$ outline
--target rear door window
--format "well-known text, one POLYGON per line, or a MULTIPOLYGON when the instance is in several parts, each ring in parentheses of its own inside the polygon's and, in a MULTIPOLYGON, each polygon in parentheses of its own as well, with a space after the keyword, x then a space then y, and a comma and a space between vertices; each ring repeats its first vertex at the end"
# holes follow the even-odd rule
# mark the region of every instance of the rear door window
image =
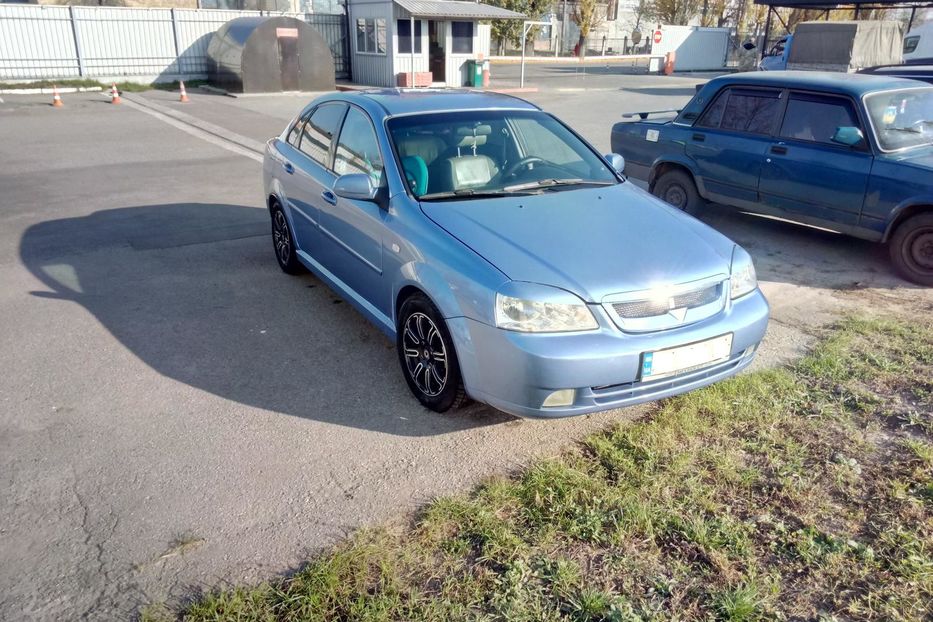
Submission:
POLYGON ((804 93, 791 93, 780 131, 780 137, 785 138, 827 144, 834 144, 831 140, 838 127, 860 127, 853 104, 844 98, 804 93))
POLYGON ((780 107, 780 91, 776 90, 731 88, 721 93, 699 119, 697 126, 756 134, 769 134, 773 129, 780 107))
POLYGON ((308 120, 302 127, 300 141, 298 146, 301 151, 326 168, 330 168, 331 156, 331 147, 334 136, 339 129, 347 108, 346 104, 339 103, 324 104, 315 109, 308 120))

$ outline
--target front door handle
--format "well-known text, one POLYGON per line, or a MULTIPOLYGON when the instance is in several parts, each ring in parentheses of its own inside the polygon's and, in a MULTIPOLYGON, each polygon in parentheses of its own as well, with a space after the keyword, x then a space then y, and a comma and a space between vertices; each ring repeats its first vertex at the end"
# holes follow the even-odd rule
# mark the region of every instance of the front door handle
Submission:
POLYGON ((294 173, 294 169, 293 165, 289 162, 285 161, 283 165, 284 170, 289 174, 293 174, 294 173))
POLYGON ((705 141, 705 135, 697 133, 692 134, 692 139, 697 142, 701 142, 705 141))
POLYGON ((784 155, 787 153, 787 149, 785 146, 775 145, 771 147, 771 153, 779 155, 784 155))
POLYGON ((324 200, 328 203, 335 206, 337 202, 337 198, 335 194, 329 190, 324 190, 321 195, 324 200))

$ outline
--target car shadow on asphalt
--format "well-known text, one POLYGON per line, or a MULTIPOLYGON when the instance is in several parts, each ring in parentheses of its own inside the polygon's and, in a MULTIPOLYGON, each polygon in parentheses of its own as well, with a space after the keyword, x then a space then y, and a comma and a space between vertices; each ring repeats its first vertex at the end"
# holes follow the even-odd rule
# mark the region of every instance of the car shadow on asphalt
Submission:
MULTIPOLYGON (((405 436, 427 436, 516 421, 511 416, 478 404, 442 415, 423 409, 410 394, 401 374, 394 344, 312 274, 291 278, 280 271, 272 254, 267 210, 240 205, 180 203, 101 210, 86 216, 47 221, 30 226, 21 238, 20 255, 26 267, 51 290, 32 292, 35 296, 78 303, 92 314, 119 342, 153 369, 171 379, 243 405, 334 424, 405 436)), ((126 391, 132 391, 132 380, 127 378, 126 391)))

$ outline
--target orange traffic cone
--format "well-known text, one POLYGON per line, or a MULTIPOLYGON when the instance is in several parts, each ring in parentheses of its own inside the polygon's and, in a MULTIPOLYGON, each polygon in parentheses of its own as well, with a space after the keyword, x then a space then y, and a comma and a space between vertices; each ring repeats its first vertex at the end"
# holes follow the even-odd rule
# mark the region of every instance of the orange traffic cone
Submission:
POLYGON ((111 104, 120 104, 121 100, 119 92, 115 84, 112 84, 111 94, 111 104))
POLYGON ((180 81, 180 103, 186 103, 190 101, 187 95, 184 83, 183 81, 180 81))
POLYGON ((57 89, 57 86, 53 86, 53 96, 52 107, 62 107, 63 105, 62 99, 57 89))

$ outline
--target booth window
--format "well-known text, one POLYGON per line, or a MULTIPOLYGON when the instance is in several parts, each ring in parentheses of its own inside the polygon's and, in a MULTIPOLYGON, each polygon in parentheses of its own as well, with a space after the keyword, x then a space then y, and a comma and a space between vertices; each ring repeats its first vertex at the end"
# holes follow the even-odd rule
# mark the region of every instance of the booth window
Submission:
MULTIPOLYGON (((412 53, 411 42, 411 22, 406 19, 401 19, 397 21, 398 38, 398 53, 412 53)), ((415 47, 414 52, 419 55, 422 51, 422 22, 419 20, 415 20, 415 47)))
POLYGON ((358 18, 356 25, 356 44, 358 53, 385 54, 386 50, 386 20, 381 18, 358 18))
POLYGON ((473 22, 457 21, 451 22, 452 36, 452 53, 463 54, 473 54, 473 22))

